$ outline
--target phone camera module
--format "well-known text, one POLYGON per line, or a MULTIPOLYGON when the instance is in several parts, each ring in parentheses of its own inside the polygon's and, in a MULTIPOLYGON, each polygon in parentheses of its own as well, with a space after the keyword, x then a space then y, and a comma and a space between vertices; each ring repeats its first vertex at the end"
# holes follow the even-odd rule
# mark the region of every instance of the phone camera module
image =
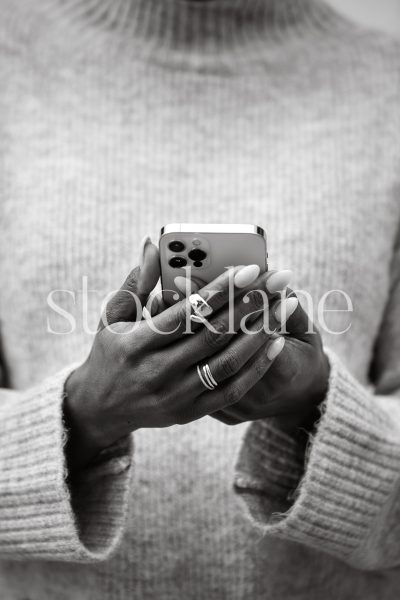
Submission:
POLYGON ((205 252, 202 250, 198 248, 194 248, 188 254, 190 259, 197 262, 199 261, 203 261, 206 257, 207 256, 205 252))
POLYGON ((187 261, 184 257, 178 256, 173 256, 169 261, 169 265, 173 268, 181 268, 187 265, 187 261))
POLYGON ((182 252, 185 248, 185 246, 183 242, 177 240, 169 243, 169 248, 172 252, 177 253, 182 252))
POLYGON ((199 268, 203 266, 203 263, 200 261, 196 261, 193 263, 194 267, 199 268))

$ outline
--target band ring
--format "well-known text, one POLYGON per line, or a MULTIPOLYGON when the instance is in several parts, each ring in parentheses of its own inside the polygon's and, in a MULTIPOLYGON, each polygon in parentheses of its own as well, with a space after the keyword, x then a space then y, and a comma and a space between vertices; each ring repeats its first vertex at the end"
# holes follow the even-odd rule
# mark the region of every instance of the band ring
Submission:
POLYGON ((202 366, 197 365, 197 372, 200 379, 205 388, 211 391, 215 389, 218 385, 217 381, 216 381, 211 372, 209 365, 207 363, 202 366))
POLYGON ((191 320, 197 322, 204 322, 207 316, 211 315, 213 311, 212 307, 198 294, 194 293, 189 296, 189 302, 191 306, 193 313, 190 317, 191 320))

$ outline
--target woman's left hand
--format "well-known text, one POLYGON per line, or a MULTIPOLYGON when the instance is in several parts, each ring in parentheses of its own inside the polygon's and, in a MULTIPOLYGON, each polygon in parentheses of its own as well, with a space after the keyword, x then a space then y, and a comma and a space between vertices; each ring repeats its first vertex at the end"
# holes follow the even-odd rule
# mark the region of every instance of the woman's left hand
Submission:
MULTIPOLYGON (((286 333, 282 336, 283 348, 276 357, 270 357, 271 365, 266 373, 240 401, 226 409, 210 415, 228 425, 234 425, 244 422, 273 417, 278 421, 280 427, 290 433, 297 431, 299 427, 310 429, 319 414, 318 407, 325 397, 327 391, 330 368, 328 360, 323 350, 321 337, 315 326, 298 302, 291 290, 285 289, 285 297, 292 299, 284 306, 279 300, 284 291, 277 282, 286 279, 282 275, 287 272, 270 271, 268 281, 272 281, 271 275, 275 274, 275 285, 267 289, 270 302, 270 330, 282 328, 286 333)), ((159 277, 159 262, 158 251, 154 245, 148 244, 146 248, 141 287, 145 289, 142 295, 144 302, 159 277)), ((152 314, 161 312, 166 308, 159 299, 157 304, 152 302, 152 314)), ((186 280, 182 279, 179 289, 185 294, 187 285, 186 280)), ((127 296, 123 295, 120 300, 131 304, 127 296)), ((197 287, 192 283, 193 291, 197 291, 197 287)), ((275 349, 279 351, 279 345, 275 345, 275 349)))
MULTIPOLYGON (((300 304, 292 301, 292 312, 286 322, 283 348, 264 376, 240 401, 224 410, 216 412, 210 416, 230 425, 266 418, 275 417, 282 428, 291 433, 301 427, 307 429, 311 428, 318 414, 318 406, 324 399, 327 391, 330 368, 328 360, 324 352, 320 335, 300 304)), ((289 289, 286 295, 293 296, 289 289)), ((275 304, 272 299, 271 307, 275 304)))

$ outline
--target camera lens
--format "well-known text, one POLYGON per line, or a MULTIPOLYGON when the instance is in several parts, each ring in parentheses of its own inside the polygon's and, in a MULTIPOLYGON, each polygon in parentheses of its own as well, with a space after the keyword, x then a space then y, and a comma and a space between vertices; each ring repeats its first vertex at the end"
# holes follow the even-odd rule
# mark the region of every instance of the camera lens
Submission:
POLYGON ((187 261, 184 257, 174 256, 169 261, 169 265, 173 268, 181 268, 187 265, 187 261))
POLYGON ((181 252, 185 249, 185 245, 180 241, 173 241, 169 243, 169 249, 173 252, 181 252))
POLYGON ((201 261, 205 259, 207 255, 206 254, 203 250, 197 248, 193 248, 189 253, 189 256, 191 260, 196 261, 201 261))

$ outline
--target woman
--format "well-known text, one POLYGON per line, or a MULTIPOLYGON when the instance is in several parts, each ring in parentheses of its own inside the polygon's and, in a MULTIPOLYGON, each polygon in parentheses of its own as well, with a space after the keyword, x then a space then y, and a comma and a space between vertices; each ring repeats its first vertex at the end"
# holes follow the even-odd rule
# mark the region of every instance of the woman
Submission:
MULTIPOLYGON (((25 1, 0 2, 1 136, 0 206, 2 287, 0 305, 3 369, 9 384, 0 393, 0 541, 2 597, 8 600, 60 598, 150 598, 393 599, 398 591, 400 557, 398 475, 400 462, 399 361, 399 146, 398 45, 383 36, 356 28, 316 0, 38 0, 27 9, 25 1), (241 293, 266 287, 278 320, 287 325, 288 336, 213 338, 200 325, 193 337, 151 338, 146 320, 121 337, 102 325, 95 335, 99 303, 130 272, 137 242, 169 222, 255 222, 268 229, 270 263, 277 271, 290 266, 294 274, 290 286, 306 290, 315 305, 334 312, 315 314, 322 334, 307 334, 307 318, 295 299, 277 306, 277 294, 288 285, 287 270, 274 277, 236 268, 237 310, 242 310, 241 293), (208 363, 219 386, 206 391, 195 369, 200 360, 208 363), (355 309, 351 315, 343 303, 344 293, 355 309)), ((108 305, 107 320, 121 334, 138 318, 127 290, 146 300, 158 275, 156 247, 144 241, 137 268, 108 305)), ((186 299, 154 316, 161 329, 179 324, 186 299)), ((213 305, 210 320, 226 318, 226 276, 212 284, 222 291, 222 305, 213 305)))

